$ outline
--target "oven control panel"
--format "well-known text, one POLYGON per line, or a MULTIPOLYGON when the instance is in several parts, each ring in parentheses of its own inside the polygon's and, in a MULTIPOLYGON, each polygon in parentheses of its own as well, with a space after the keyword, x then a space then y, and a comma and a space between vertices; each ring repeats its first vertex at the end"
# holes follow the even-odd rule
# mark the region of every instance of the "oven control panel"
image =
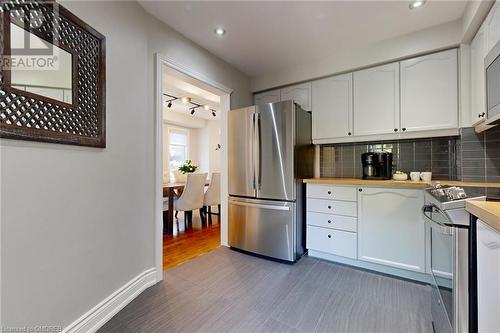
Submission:
POLYGON ((441 202, 445 202, 450 201, 466 199, 467 195, 464 189, 460 187, 452 186, 448 187, 440 187, 434 188, 429 190, 432 195, 433 196, 441 202))

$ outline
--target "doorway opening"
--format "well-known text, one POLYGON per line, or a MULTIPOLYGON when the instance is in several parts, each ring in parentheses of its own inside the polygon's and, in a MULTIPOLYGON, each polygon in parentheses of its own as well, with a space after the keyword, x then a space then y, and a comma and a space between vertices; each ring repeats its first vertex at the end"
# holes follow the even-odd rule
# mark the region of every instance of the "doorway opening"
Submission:
POLYGON ((156 264, 158 272, 162 272, 221 246, 227 244, 227 226, 225 222, 227 205, 227 185, 226 166, 227 157, 224 150, 227 130, 225 125, 231 90, 176 65, 158 55, 157 60, 157 129, 156 168, 157 178, 161 178, 161 186, 157 186, 157 225, 156 264))

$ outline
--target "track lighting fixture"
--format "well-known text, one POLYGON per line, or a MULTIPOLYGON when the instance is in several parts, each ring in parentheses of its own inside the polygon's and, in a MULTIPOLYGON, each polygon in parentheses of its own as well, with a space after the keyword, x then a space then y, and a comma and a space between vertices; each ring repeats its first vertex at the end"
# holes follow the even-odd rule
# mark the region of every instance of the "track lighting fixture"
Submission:
POLYGON ((163 95, 169 98, 166 102, 168 108, 172 108, 172 102, 176 100, 180 100, 185 104, 191 104, 192 106, 188 108, 188 112, 189 111, 191 115, 194 115, 196 109, 198 108, 202 108, 207 111, 211 111, 213 117, 216 117, 216 111, 215 109, 211 109, 209 105, 207 104, 200 104, 193 102, 191 98, 186 96, 181 98, 171 95, 164 93, 163 95))

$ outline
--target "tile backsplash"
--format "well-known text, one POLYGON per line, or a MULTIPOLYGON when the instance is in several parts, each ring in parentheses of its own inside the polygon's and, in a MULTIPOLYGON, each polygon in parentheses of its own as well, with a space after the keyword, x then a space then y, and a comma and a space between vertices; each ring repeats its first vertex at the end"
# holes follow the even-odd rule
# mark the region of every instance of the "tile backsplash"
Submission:
POLYGON ((362 177, 362 169, 361 154, 365 152, 374 151, 384 151, 393 153, 393 171, 400 170, 407 172, 414 171, 432 171, 434 179, 459 179, 459 174, 458 153, 460 141, 458 137, 446 137, 444 138, 438 138, 411 140, 404 140, 327 145, 322 146, 320 152, 320 172, 322 177, 342 177, 347 178, 351 177, 358 178, 362 177))
POLYGON ((347 178, 351 177, 360 178, 362 174, 361 154, 370 151, 385 151, 393 153, 393 170, 401 170, 406 172, 415 171, 433 171, 433 179, 452 180, 460 180, 472 182, 491 182, 500 183, 500 126, 481 133, 475 133, 473 128, 461 128, 460 136, 409 140, 382 141, 372 142, 322 145, 320 152, 320 169, 321 177, 342 177, 347 178))

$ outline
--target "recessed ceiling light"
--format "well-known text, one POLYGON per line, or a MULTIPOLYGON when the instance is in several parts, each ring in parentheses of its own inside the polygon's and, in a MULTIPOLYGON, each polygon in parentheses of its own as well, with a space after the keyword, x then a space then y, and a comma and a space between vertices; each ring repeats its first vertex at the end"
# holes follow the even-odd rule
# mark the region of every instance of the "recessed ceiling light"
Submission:
POLYGON ((422 7, 424 5, 426 1, 424 0, 414 0, 416 1, 412 1, 409 6, 410 9, 414 9, 422 7))
POLYGON ((215 34, 219 36, 223 36, 226 32, 226 30, 220 27, 219 27, 215 29, 214 32, 215 34))

